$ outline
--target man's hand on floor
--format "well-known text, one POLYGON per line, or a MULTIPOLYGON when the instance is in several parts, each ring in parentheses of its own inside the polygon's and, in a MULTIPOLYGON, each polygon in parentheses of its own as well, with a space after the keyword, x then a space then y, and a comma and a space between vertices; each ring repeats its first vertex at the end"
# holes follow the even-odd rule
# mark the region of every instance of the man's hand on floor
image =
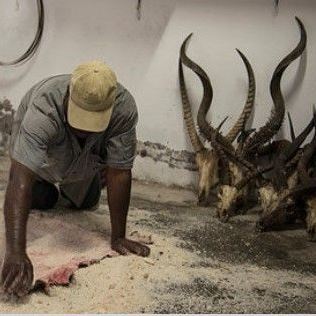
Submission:
POLYGON ((133 253, 140 256, 145 257, 149 256, 150 252, 150 248, 138 242, 134 241, 124 238, 119 238, 112 242, 112 249, 116 251, 120 254, 122 255, 126 255, 130 253, 133 253))
POLYGON ((5 256, 1 273, 1 284, 4 294, 14 295, 20 297, 26 296, 32 288, 33 276, 33 267, 31 262, 26 253, 17 255, 11 254, 5 256))

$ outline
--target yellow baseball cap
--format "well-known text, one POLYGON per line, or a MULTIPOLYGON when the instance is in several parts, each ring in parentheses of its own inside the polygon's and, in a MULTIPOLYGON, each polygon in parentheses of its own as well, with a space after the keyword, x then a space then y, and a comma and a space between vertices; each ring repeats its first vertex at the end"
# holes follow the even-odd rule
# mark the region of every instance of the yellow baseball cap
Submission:
POLYGON ((115 73, 104 63, 100 61, 92 61, 80 65, 74 70, 71 77, 67 115, 68 123, 73 127, 81 130, 93 132, 100 132, 106 129, 110 121, 111 116, 116 95, 117 85, 117 81, 115 73))

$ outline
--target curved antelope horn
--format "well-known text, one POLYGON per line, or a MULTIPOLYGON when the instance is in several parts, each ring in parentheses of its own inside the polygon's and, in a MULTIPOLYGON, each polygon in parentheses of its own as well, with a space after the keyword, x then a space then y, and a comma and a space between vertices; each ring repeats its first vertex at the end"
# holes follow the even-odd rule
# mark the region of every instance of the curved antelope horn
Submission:
MULTIPOLYGON (((224 159, 228 159, 234 163, 239 165, 245 169, 249 171, 255 171, 256 169, 256 167, 252 164, 246 160, 236 153, 236 150, 233 149, 233 150, 222 145, 221 143, 217 142, 216 143, 216 138, 217 137, 212 136, 212 145, 213 147, 215 145, 217 150, 222 152, 222 155, 224 155, 227 157, 224 159)), ((217 136, 218 131, 215 135, 216 136, 217 136)))
POLYGON ((243 126, 243 128, 240 133, 238 137, 237 138, 237 143, 242 143, 254 132, 255 132, 256 129, 254 128, 247 129, 247 131, 243 126))
MULTIPOLYGON (((288 170, 296 166, 299 168, 298 164, 302 157, 299 151, 300 146, 306 138, 314 126, 314 117, 309 124, 305 128, 298 137, 297 137, 292 141, 291 145, 287 147, 284 151, 280 153, 274 163, 274 172, 273 177, 275 186, 279 189, 287 186, 287 182, 286 177, 284 170, 288 170)), ((302 172, 304 172, 304 160, 302 160, 300 167, 302 172)))
MULTIPOLYGON (((191 143, 193 148, 196 153, 201 151, 205 148, 199 137, 197 132, 192 114, 191 104, 190 103, 187 92, 186 85, 184 77, 183 68, 180 57, 179 58, 178 71, 181 95, 183 112, 183 116, 189 136, 191 143)), ((180 50, 180 54, 184 49, 186 41, 192 36, 192 32, 185 40, 182 45, 180 50)))
POLYGON ((302 155, 302 151, 298 151, 294 157, 289 161, 286 164, 285 168, 286 170, 290 170, 297 167, 298 162, 300 159, 302 155))
MULTIPOLYGON (((212 134, 211 140, 211 144, 214 149, 217 153, 220 159, 222 164, 221 166, 223 173, 223 178, 221 182, 224 184, 231 185, 232 181, 232 175, 230 171, 229 162, 230 161, 234 161, 234 154, 231 154, 231 156, 227 155, 227 154, 224 149, 225 148, 222 144, 218 143, 217 138, 220 132, 221 128, 228 118, 228 116, 226 116, 216 129, 214 134, 212 134)), ((231 150, 226 148, 229 152, 231 150)))
POLYGON ((251 171, 255 171, 256 169, 251 163, 241 157, 237 154, 235 149, 228 148, 219 143, 217 139, 220 129, 227 119, 228 117, 227 115, 222 122, 219 125, 215 131, 211 136, 211 144, 214 149, 218 154, 219 156, 223 161, 225 166, 228 166, 228 160, 233 162, 234 163, 239 165, 248 171, 251 170, 251 171))
MULTIPOLYGON (((219 133, 221 128, 225 122, 227 120, 228 116, 226 116, 216 129, 211 135, 210 143, 220 159, 221 159, 222 165, 222 169, 224 170, 225 168, 225 173, 223 174, 229 174, 229 160, 227 157, 227 156, 218 141, 217 137, 221 134, 219 133)), ((230 182, 230 179, 229 181, 225 181, 227 180, 226 178, 224 182, 230 182)))
POLYGON ((227 115, 222 122, 219 125, 215 131, 212 135, 211 139, 211 143, 213 147, 218 153, 220 157, 225 163, 226 166, 228 166, 228 160, 233 162, 234 163, 239 165, 248 171, 251 170, 253 171, 256 170, 254 166, 249 162, 241 157, 237 154, 235 149, 228 148, 224 146, 217 141, 217 137, 219 134, 220 129, 227 119, 228 117, 227 115))
POLYGON ((308 125, 305 128, 294 140, 290 146, 283 151, 277 159, 285 162, 291 160, 296 154, 299 148, 311 131, 313 129, 314 125, 314 118, 312 118, 312 119, 308 125))
POLYGON ((289 197, 296 197, 307 194, 311 194, 315 193, 316 189, 316 178, 311 178, 306 182, 297 186, 286 195, 283 197, 282 201, 286 201, 289 197))
POLYGON ((220 130, 228 118, 228 116, 226 116, 219 125, 216 129, 216 133, 219 134, 220 130))
POLYGON ((255 170, 247 174, 243 179, 238 182, 235 186, 237 189, 238 190, 242 189, 245 185, 249 183, 249 181, 257 177, 262 175, 264 173, 269 171, 273 169, 273 164, 271 164, 267 166, 261 169, 261 168, 255 170))
POLYGON ((294 201, 288 199, 291 197, 295 198, 305 196, 303 195, 308 195, 315 194, 316 188, 316 180, 315 178, 313 179, 309 179, 309 181, 308 182, 297 186, 293 189, 287 194, 283 196, 276 209, 285 209, 290 206, 293 205, 294 201))
MULTIPOLYGON (((186 54, 186 47, 187 43, 191 36, 191 33, 186 39, 183 44, 182 48, 183 48, 180 52, 180 56, 181 62, 193 71, 199 78, 202 83, 203 87, 203 97, 199 109, 198 113, 197 118, 198 125, 201 132, 205 137, 209 142, 211 138, 213 133, 215 133, 215 129, 206 121, 206 115, 211 105, 212 100, 213 96, 213 91, 209 77, 207 75, 203 69, 189 58, 186 54)), ((218 136, 218 141, 229 148, 232 147, 231 143, 226 140, 227 139, 220 134, 218 136)))
POLYGON ((299 26, 301 36, 300 41, 294 50, 283 59, 276 68, 273 74, 272 79, 270 85, 270 91, 274 105, 269 119, 264 126, 259 129, 252 137, 248 139, 245 144, 244 149, 245 155, 255 151, 257 147, 263 144, 269 140, 277 133, 281 126, 284 118, 285 110, 284 100, 282 94, 280 85, 282 76, 287 67, 296 59, 301 56, 306 46, 307 37, 306 32, 304 26, 300 20, 296 16, 296 20, 299 26))
POLYGON ((291 116, 289 112, 287 112, 288 116, 289 125, 291 138, 292 143, 294 141, 296 137, 295 138, 295 133, 292 121, 291 116))
POLYGON ((240 132, 242 131, 245 126, 247 121, 249 118, 253 108, 255 99, 256 85, 254 73, 250 63, 246 57, 240 50, 236 49, 238 53, 242 59, 246 67, 247 72, 248 76, 248 94, 247 99, 242 112, 234 125, 229 131, 226 136, 227 140, 232 143, 240 132))
POLYGON ((307 183, 310 178, 307 171, 308 167, 308 164, 313 156, 315 152, 316 148, 316 116, 315 107, 313 110, 313 120, 315 132, 314 136, 311 142, 304 148, 303 153, 298 163, 297 168, 299 176, 300 179, 302 183, 307 183))

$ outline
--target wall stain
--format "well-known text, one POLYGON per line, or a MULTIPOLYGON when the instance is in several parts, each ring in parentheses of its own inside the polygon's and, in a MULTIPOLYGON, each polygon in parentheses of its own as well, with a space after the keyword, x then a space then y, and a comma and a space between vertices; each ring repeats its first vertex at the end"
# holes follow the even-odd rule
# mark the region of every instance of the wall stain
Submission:
POLYGON ((191 171, 197 171, 197 167, 195 163, 195 153, 185 150, 177 151, 159 143, 155 143, 148 141, 143 142, 138 140, 137 147, 137 155, 142 158, 146 157, 150 158, 156 162, 162 162, 167 164, 170 168, 183 169, 191 171))

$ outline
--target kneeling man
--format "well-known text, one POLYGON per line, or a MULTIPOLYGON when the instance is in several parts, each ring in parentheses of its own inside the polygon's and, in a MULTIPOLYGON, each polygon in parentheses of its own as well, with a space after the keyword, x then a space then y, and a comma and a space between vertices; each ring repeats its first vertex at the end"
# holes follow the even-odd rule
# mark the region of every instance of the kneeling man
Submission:
POLYGON ((33 284, 33 267, 26 251, 26 231, 29 212, 30 208, 43 209, 53 208, 60 195, 68 201, 70 207, 77 209, 94 208, 98 203, 102 189, 106 184, 112 230, 111 235, 111 247, 121 254, 133 253, 143 256, 148 256, 150 251, 148 247, 126 238, 126 222, 130 200, 131 182, 131 170, 135 156, 136 140, 137 108, 132 96, 116 79, 114 72, 105 64, 99 61, 93 61, 78 66, 71 75, 57 75, 41 81, 31 88, 23 98, 14 119, 12 130, 10 149, 11 164, 9 180, 6 192, 4 208, 6 235, 6 250, 1 275, 1 283, 5 293, 25 296, 33 284))

